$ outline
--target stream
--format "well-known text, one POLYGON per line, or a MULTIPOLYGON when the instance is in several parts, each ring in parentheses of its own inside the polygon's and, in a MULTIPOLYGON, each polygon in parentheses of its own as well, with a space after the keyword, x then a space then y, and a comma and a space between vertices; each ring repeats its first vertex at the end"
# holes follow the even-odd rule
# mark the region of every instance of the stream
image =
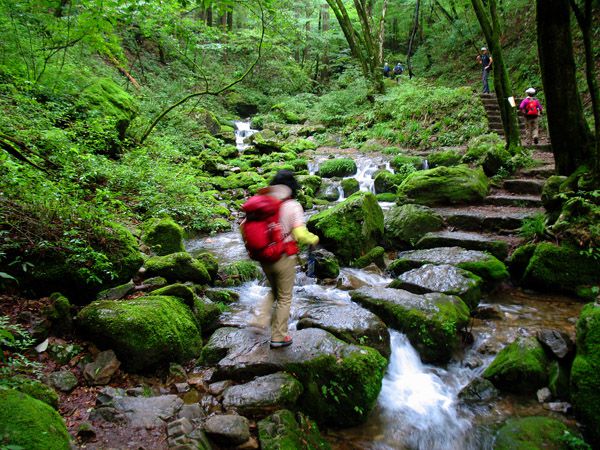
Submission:
MULTIPOLYGON (((547 411, 533 398, 524 398, 503 394, 490 404, 472 409, 461 403, 457 397, 461 389, 484 371, 499 350, 519 335, 530 335, 543 328, 561 329, 574 337, 576 320, 583 305, 564 297, 527 293, 513 288, 503 288, 483 298, 479 307, 495 310, 497 316, 492 319, 474 319, 472 326, 474 341, 464 352, 442 367, 424 364, 404 334, 391 330, 392 353, 377 404, 365 424, 354 428, 339 430, 329 430, 323 433, 334 449, 441 449, 448 450, 493 448, 493 427, 512 415, 552 415, 565 420, 562 414, 547 411)), ((341 305, 351 302, 349 292, 332 285, 322 285, 298 271, 291 313, 290 329, 295 329, 297 320, 306 309, 325 303, 341 305)), ((248 258, 238 230, 186 242, 186 249, 192 254, 208 250, 215 255, 221 264, 248 258)), ((251 319, 258 304, 269 289, 261 281, 255 280, 235 289, 240 293, 240 301, 221 317, 221 326, 243 326, 251 319)), ((392 280, 383 274, 363 270, 343 268, 337 285, 349 285, 348 280, 367 286, 385 286, 392 280)), ((388 167, 383 159, 358 156, 354 159, 359 167, 358 179, 362 190, 372 190, 372 174, 379 168, 388 167)), ((326 156, 317 156, 309 168, 313 174, 326 156)))

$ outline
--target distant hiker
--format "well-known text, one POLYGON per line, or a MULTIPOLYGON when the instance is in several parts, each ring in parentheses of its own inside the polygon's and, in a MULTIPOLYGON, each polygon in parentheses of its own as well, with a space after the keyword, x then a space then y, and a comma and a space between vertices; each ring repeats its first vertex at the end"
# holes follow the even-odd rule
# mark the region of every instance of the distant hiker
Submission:
POLYGON ((397 81, 395 82, 399 82, 399 78, 401 74, 402 74, 404 70, 403 66, 399 63, 398 63, 394 66, 393 71, 394 79, 397 81))
POLYGON ((491 71, 491 67, 493 62, 493 58, 489 54, 487 47, 481 47, 481 54, 477 56, 477 59, 482 66, 482 75, 483 93, 490 93, 488 81, 489 73, 491 71))
POLYGON ((299 187, 293 173, 288 170, 279 170, 268 187, 263 189, 256 195, 250 198, 242 207, 246 214, 246 218, 241 225, 242 234, 251 258, 259 262, 271 287, 271 291, 259 306, 256 319, 250 322, 250 326, 265 328, 271 322, 271 349, 292 345, 292 338, 288 334, 288 323, 296 272, 298 244, 317 245, 319 237, 309 232, 305 226, 303 208, 294 198, 299 187))
POLYGON ((536 91, 533 87, 526 90, 527 96, 520 104, 519 109, 525 117, 526 139, 528 145, 531 145, 533 139, 533 144, 538 144, 539 122, 539 117, 542 111, 542 107, 541 104, 537 98, 535 98, 536 91))
POLYGON ((383 69, 383 73, 384 77, 389 78, 390 76, 391 68, 387 62, 384 65, 383 69))

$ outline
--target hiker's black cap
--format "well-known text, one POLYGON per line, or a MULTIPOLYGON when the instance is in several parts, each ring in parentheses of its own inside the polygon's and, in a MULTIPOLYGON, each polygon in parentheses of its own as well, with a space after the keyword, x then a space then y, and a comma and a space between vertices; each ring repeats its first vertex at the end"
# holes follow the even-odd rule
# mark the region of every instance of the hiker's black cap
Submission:
POLYGON ((286 185, 291 189, 292 193, 292 198, 295 198, 297 192, 299 188, 299 185, 297 181, 293 172, 288 170, 279 170, 275 175, 270 184, 271 185, 286 185))

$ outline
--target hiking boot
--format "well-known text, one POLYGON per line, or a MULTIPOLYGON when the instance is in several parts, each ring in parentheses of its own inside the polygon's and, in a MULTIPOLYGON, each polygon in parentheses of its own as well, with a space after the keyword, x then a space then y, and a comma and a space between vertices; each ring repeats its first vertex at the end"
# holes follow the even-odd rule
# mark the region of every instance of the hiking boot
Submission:
POLYGON ((292 340, 291 336, 287 336, 281 341, 275 341, 271 340, 270 343, 270 347, 273 348, 279 348, 289 346, 293 343, 293 338, 292 340))

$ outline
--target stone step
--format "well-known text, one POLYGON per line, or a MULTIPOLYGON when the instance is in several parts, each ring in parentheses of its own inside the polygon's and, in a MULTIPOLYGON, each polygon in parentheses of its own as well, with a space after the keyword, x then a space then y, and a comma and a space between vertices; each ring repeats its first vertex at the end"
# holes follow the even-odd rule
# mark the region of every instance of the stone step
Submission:
POLYGON ((450 207, 440 207, 434 208, 445 220, 447 225, 458 230, 467 231, 480 231, 503 234, 509 234, 513 233, 521 227, 523 220, 545 211, 541 208, 531 208, 508 206, 503 207, 488 205, 470 205, 472 206, 450 207))
POLYGON ((440 247, 452 247, 457 246, 469 250, 485 251, 493 255, 503 261, 508 255, 509 249, 517 246, 521 242, 520 238, 462 231, 447 231, 432 232, 425 234, 416 244, 416 249, 426 249, 440 247))
POLYGON ((485 198, 485 203, 489 205, 498 206, 506 206, 538 208, 543 206, 542 204, 540 196, 532 195, 518 195, 500 191, 492 194, 485 198))
POLYGON ((532 177, 546 179, 556 174, 556 170, 554 164, 549 165, 545 165, 531 168, 521 169, 518 173, 524 177, 532 177))
POLYGON ((527 178, 523 178, 519 179, 515 179, 505 180, 503 183, 503 187, 508 191, 517 194, 528 194, 541 195, 543 186, 544 184, 544 180, 535 179, 527 178))

